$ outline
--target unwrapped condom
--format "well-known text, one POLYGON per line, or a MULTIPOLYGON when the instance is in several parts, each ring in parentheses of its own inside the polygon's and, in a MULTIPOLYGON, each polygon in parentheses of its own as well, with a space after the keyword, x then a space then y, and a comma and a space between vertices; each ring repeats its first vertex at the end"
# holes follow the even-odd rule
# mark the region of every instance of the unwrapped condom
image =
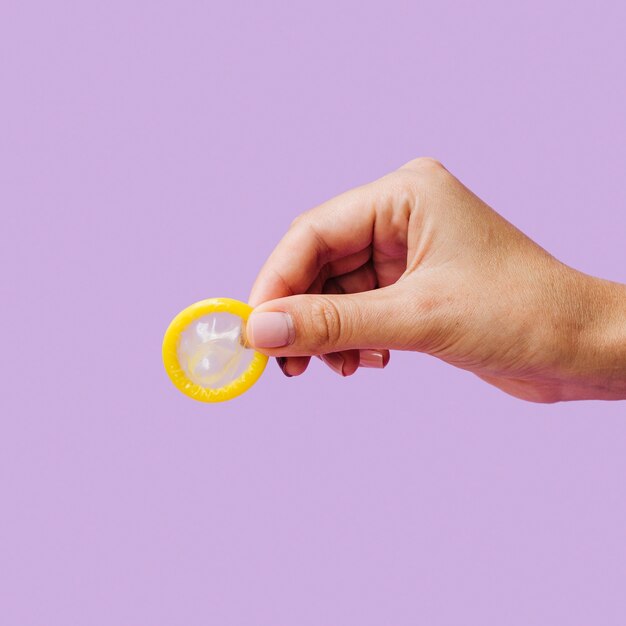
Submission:
POLYGON ((214 402, 229 400, 243 393, 257 381, 265 368, 268 357, 245 345, 245 324, 253 308, 243 302, 226 298, 214 298, 198 302, 181 311, 170 324, 165 334, 163 344, 163 361, 167 372, 174 385, 183 393, 199 401, 214 402))

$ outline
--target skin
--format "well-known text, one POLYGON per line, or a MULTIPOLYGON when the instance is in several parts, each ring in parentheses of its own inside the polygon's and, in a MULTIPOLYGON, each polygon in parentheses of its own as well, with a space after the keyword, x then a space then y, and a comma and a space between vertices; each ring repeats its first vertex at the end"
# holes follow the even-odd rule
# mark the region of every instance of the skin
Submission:
POLYGON ((295 333, 289 346, 258 350, 279 358, 284 373, 294 376, 303 373, 312 355, 320 355, 343 376, 358 370, 360 350, 375 349, 387 356, 390 349, 424 352, 471 372, 513 396, 538 403, 577 399, 626 399, 626 286, 588 276, 559 262, 483 202, 434 159, 419 158, 374 182, 343 194, 299 216, 265 263, 254 285, 249 300, 256 312, 282 312, 290 314, 295 333))

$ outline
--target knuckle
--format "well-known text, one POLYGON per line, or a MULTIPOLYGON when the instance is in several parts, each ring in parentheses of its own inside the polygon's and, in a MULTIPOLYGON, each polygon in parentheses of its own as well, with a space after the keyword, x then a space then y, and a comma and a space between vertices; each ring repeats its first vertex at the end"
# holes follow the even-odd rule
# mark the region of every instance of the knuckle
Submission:
POLYGON ((420 163, 420 167, 426 170, 433 171, 438 171, 445 170, 445 168, 441 161, 435 158, 431 157, 422 157, 419 159, 420 163))
POLYGON ((435 158, 431 157, 419 157, 409 162, 400 169, 406 169, 422 175, 435 175, 447 171, 443 164, 435 158))
POLYGON ((307 212, 303 212, 295 217, 292 221, 290 225, 290 229, 294 229, 299 228, 304 224, 306 223, 307 217, 307 212))
POLYGON ((408 192, 413 206, 424 196, 429 196, 434 189, 444 189, 448 188, 453 178, 449 171, 436 159, 429 157, 420 157, 411 161, 395 172, 398 177, 400 188, 408 192))
POLYGON ((341 317, 338 309, 332 299, 321 296, 315 300, 314 305, 311 310, 310 329, 310 336, 312 341, 316 347, 320 347, 333 346, 337 344, 342 334, 341 323, 341 317))

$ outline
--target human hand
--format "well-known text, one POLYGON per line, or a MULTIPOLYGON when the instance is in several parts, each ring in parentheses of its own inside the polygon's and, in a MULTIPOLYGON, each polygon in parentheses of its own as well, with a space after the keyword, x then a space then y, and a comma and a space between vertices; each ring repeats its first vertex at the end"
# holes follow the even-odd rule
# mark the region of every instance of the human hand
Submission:
POLYGON ((480 200, 440 164, 432 159, 417 159, 380 179, 341 195, 299 216, 265 263, 253 287, 249 301, 256 308, 247 325, 248 342, 261 352, 278 357, 282 369, 289 377, 303 373, 312 355, 319 355, 335 371, 345 376, 353 374, 360 365, 385 367, 390 349, 422 351, 469 371, 514 396, 540 402, 587 398, 626 398, 626 286, 587 276, 559 262, 480 200))

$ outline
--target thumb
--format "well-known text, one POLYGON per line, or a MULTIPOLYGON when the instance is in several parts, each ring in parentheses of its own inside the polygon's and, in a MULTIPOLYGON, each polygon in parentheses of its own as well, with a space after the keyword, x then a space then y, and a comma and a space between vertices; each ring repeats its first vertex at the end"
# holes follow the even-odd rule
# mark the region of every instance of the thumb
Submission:
POLYGON ((384 349, 389 348, 406 348, 410 346, 410 313, 407 306, 402 301, 395 285, 371 291, 353 294, 327 295, 298 295, 269 301, 255 308, 248 320, 246 328, 247 341, 252 347, 272 356, 309 356, 362 348, 384 349))

